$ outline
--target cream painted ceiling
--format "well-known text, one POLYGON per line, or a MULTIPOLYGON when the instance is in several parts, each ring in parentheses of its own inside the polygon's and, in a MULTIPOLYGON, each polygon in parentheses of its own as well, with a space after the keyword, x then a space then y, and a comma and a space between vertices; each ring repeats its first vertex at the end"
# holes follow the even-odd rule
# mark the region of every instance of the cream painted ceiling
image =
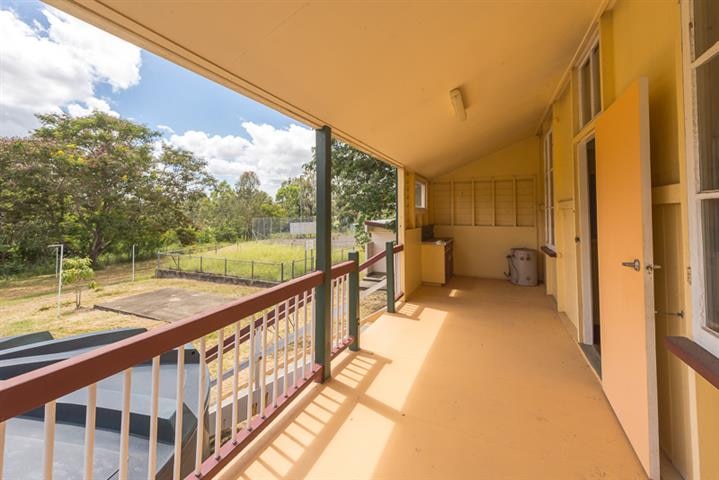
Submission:
POLYGON ((313 126, 330 125, 340 137, 384 159, 408 167, 431 178, 535 133, 542 115, 599 7, 600 0, 521 0, 460 2, 265 2, 134 0, 49 0, 51 4, 313 126), (449 90, 460 87, 467 107, 467 121, 456 120, 449 99, 449 90))

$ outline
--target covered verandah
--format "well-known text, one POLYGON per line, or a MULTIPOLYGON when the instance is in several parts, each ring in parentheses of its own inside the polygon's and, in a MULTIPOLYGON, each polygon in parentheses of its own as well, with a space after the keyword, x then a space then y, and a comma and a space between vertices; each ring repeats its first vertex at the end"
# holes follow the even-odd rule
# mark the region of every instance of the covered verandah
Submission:
POLYGON ((645 478, 645 474, 602 391, 600 383, 561 322, 553 303, 540 288, 523 288, 501 281, 455 277, 447 288, 423 287, 393 315, 385 313, 362 333, 362 351, 345 353, 333 360, 332 379, 309 390, 247 451, 218 476, 224 479, 363 478, 527 478, 645 478))

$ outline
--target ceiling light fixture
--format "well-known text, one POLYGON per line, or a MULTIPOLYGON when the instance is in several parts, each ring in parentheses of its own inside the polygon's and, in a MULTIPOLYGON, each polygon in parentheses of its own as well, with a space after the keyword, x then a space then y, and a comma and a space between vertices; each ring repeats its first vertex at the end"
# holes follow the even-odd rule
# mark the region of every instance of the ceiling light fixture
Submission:
POLYGON ((456 116, 458 120, 463 121, 467 118, 464 104, 461 91, 457 87, 449 92, 450 100, 456 116))

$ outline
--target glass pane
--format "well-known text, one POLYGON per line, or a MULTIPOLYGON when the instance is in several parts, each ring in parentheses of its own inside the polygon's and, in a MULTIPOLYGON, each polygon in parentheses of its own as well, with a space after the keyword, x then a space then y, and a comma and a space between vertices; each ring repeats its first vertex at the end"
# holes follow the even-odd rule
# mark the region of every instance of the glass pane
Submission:
POLYGON ((420 182, 415 182, 415 208, 424 208, 425 204, 424 185, 420 182))
POLYGON ((590 80, 591 76, 589 59, 581 66, 580 81, 580 98, 581 102, 580 107, 580 122, 581 126, 585 126, 592 117, 591 112, 591 97, 590 80))
POLYGON ((600 74, 600 69, 599 48, 597 45, 592 52, 592 89, 593 93, 592 102, 592 116, 598 114, 601 110, 600 74))
POLYGON ((719 55, 709 62, 696 69, 697 95, 697 117, 698 135, 699 167, 701 179, 701 190, 714 190, 719 189, 719 55))
POLYGON ((705 277, 706 317, 706 327, 716 332, 719 332, 719 198, 702 201, 703 237, 704 243, 705 277))
POLYGON ((694 24, 695 46, 695 58, 699 57, 700 55, 719 40, 719 1, 715 0, 694 0, 694 24))

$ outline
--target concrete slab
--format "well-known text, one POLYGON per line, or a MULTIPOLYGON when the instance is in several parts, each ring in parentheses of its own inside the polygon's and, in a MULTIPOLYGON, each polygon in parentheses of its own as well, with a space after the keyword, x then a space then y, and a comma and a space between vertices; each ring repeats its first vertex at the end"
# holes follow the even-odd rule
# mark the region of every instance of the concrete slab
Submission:
POLYGON ((160 321, 173 322, 204 311, 229 303, 232 299, 219 295, 176 288, 164 288, 114 300, 94 305, 95 309, 117 312, 160 321))

